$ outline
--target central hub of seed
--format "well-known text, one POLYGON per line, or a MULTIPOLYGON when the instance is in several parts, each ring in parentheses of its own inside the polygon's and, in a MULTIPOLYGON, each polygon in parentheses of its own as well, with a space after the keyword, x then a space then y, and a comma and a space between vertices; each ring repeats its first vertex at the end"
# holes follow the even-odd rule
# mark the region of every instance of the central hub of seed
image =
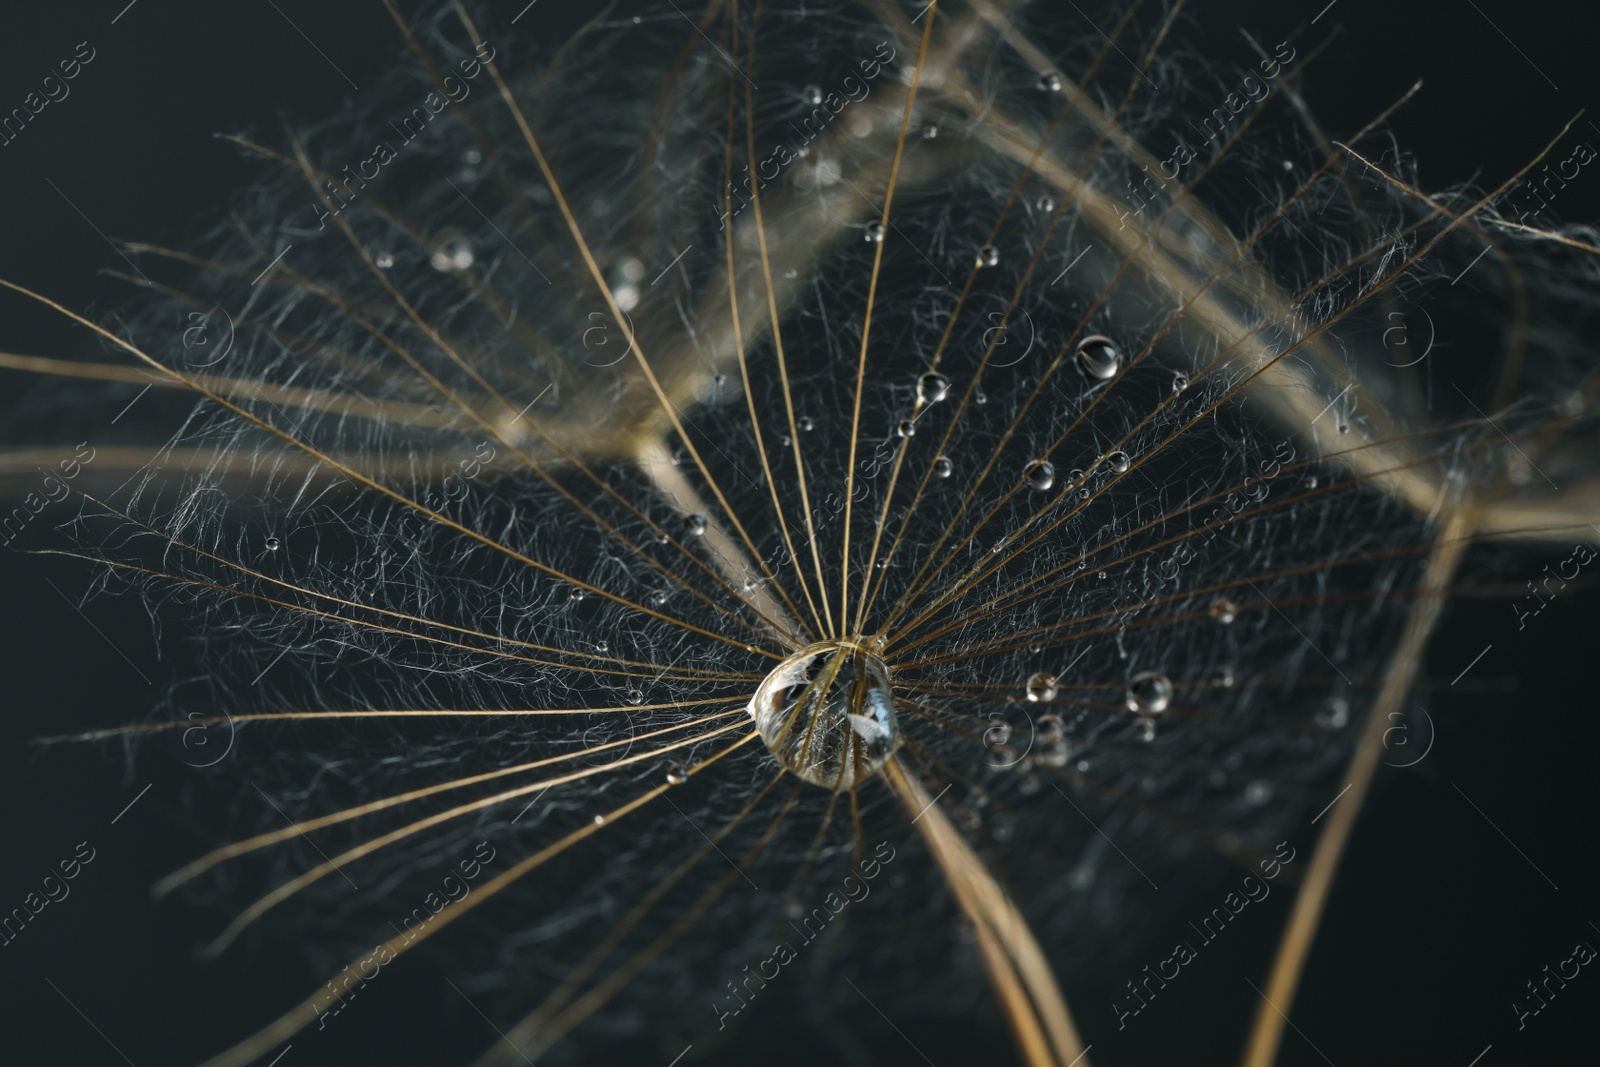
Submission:
POLYGON ((851 640, 836 640, 811 645, 788 656, 764 679, 747 708, 768 748, 784 767, 806 781, 833 789, 846 789, 878 770, 901 743, 888 669, 870 645, 851 640))

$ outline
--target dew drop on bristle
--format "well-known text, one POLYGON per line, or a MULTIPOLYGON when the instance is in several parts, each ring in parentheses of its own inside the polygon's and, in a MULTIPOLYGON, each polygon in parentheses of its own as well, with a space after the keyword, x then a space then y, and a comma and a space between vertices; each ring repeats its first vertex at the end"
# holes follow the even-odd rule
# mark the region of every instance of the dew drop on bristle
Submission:
POLYGON ((998 264, 1000 257, 999 249, 992 245, 984 245, 978 251, 976 258, 976 265, 983 268, 993 267, 998 264))
POLYGON ((1055 468, 1049 461, 1040 459, 1030 463, 1025 473, 1025 477, 1028 487, 1034 491, 1041 492, 1048 490, 1055 484, 1055 468))
POLYGON ((1125 474, 1131 468, 1131 459, 1125 451, 1117 450, 1106 455, 1106 465, 1115 474, 1125 474))
POLYGON ((1128 710, 1143 715, 1154 715, 1165 711, 1169 706, 1173 691, 1172 683, 1166 675, 1158 671, 1146 670, 1135 674, 1127 685, 1126 704, 1128 710))
POLYGON ((1103 381, 1114 377, 1122 367, 1122 354, 1115 342, 1103 335, 1094 335, 1080 341, 1076 349, 1074 360, 1081 373, 1091 380, 1103 381))
POLYGON ((885 227, 883 223, 875 220, 866 224, 864 228, 864 239, 869 243, 882 243, 885 235, 885 227))
POLYGON ((666 773, 666 780, 669 785, 675 786, 684 784, 688 779, 687 771, 683 764, 679 763, 675 763, 670 765, 666 773))
POLYGON ((281 540, 275 536, 268 536, 265 541, 265 546, 268 551, 275 552, 281 547, 281 540))
POLYGON ((917 395, 920 402, 924 404, 932 404, 944 400, 948 395, 951 384, 948 378, 937 372, 930 371, 922 375, 918 381, 917 395))
POLYGON ((1171 387, 1173 393, 1181 393, 1188 389, 1190 383, 1190 379, 1188 375, 1181 372, 1176 372, 1173 377, 1171 387))
POLYGON ((897 426, 897 433, 900 438, 909 438, 915 435, 916 429, 914 421, 910 419, 900 420, 897 426))
POLYGON ((876 772, 902 742, 887 665, 872 651, 854 641, 830 641, 812 645, 790 655, 767 675, 746 707, 767 747, 782 766, 805 781, 832 789, 848 789, 858 781, 858 775, 876 772))
POLYGON ((953 471, 953 462, 946 456, 941 455, 934 460, 932 472, 934 476, 941 479, 950 477, 953 471))
POLYGON ((1239 610, 1237 604, 1225 597, 1218 597, 1211 602, 1208 611, 1211 618, 1220 624, 1227 625, 1232 623, 1236 618, 1239 610))
POLYGON ((1058 680, 1055 675, 1045 672, 1038 672, 1031 676, 1027 681, 1025 688, 1026 698, 1031 702, 1047 702, 1055 699, 1058 691, 1058 680))
POLYGON ((708 528, 708 520, 705 515, 696 513, 688 516, 687 520, 690 534, 694 536, 703 536, 708 528))

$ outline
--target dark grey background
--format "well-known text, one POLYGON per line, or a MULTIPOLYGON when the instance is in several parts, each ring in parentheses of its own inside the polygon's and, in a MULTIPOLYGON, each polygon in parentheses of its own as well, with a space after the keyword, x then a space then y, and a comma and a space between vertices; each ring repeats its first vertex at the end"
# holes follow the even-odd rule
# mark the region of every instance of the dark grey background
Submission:
MULTIPOLYGON (((1593 760, 1597 746, 1593 601, 1574 589, 1519 635, 1503 598, 1454 606, 1431 656, 1426 704, 1439 728, 1435 749, 1413 772, 1385 774, 1357 832, 1292 1015, 1282 1065, 1428 1062, 1465 1067, 1489 1045, 1482 1066, 1593 1056, 1600 976, 1588 969, 1520 1033, 1509 1002, 1581 938, 1599 945, 1593 760), (1506 689, 1462 694, 1447 682, 1491 641, 1473 676, 1506 689)), ((145 610, 126 598, 72 606, 90 581, 84 566, 0 550, 0 909, 10 909, 83 839, 99 851, 63 903, 51 906, 0 955, 5 1063, 192 1064, 307 987, 303 962, 291 943, 200 968, 188 956, 207 924, 175 904, 152 905, 145 887, 193 855, 197 777, 178 760, 143 759, 138 776, 88 750, 36 753, 28 737, 137 719, 187 665, 159 657, 145 610), (151 790, 113 826, 110 820, 150 782, 151 790)), ((17 105, 54 63, 87 38, 99 52, 71 92, 0 154, 0 273, 93 312, 114 308, 126 290, 95 272, 121 262, 100 234, 185 246, 256 171, 211 134, 273 124, 275 112, 312 120, 340 107, 352 88, 287 21, 291 17, 357 85, 369 84, 396 59, 397 35, 379 4, 280 0, 141 0, 110 25, 127 0, 101 0, 0 10, 0 110, 17 105)), ((1422 76, 1425 94, 1392 124, 1434 188, 1481 172, 1486 184, 1508 175, 1579 109, 1598 102, 1589 3, 1338 0, 1310 37, 1335 24, 1343 33, 1308 76, 1307 91, 1329 131, 1350 131, 1422 76)), ((1110 990, 1073 991, 1099 1064, 1233 1064, 1256 997, 1284 911, 1280 907, 1198 961, 1203 978, 1159 1002, 1125 1034, 1108 1025, 1110 990)), ((463 1062, 494 1036, 426 959, 392 971, 369 1022, 299 1044, 282 1067, 338 1062, 424 1064, 463 1062)), ((1002 1029, 910 1017, 862 1036, 887 1065, 930 1061, 937 1066, 1010 1062, 1002 1029)), ((1326 0, 1197 3, 1206 31, 1185 49, 1248 63, 1236 25, 1272 43, 1319 14, 1326 0)), ((42 354, 81 352, 81 337, 10 299, 0 300, 0 349, 42 354)), ((1600 217, 1600 171, 1588 170, 1563 195, 1559 211, 1576 222, 1600 217)), ((827 1047, 792 1034, 763 1063, 816 1063, 827 1047)), ((543 0, 529 17, 555 34, 581 5, 543 0)), ((1530 577, 1565 553, 1529 555, 1511 578, 1530 577)), ((22 379, 0 373, 0 398, 10 401, 22 379)), ((505 23, 524 0, 503 0, 490 8, 505 23)), ((671 1056, 648 1046, 637 1062, 666 1065, 671 1056)))

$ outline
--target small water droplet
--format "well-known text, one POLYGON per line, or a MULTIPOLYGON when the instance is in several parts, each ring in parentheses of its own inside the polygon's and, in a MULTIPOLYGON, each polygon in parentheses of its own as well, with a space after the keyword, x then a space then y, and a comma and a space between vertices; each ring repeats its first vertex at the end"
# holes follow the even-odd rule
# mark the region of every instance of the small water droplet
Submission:
POLYGON ((802 98, 806 104, 813 106, 821 104, 824 96, 822 89, 816 85, 807 85, 802 91, 802 98))
POLYGON ((1129 455, 1125 451, 1117 450, 1106 455, 1106 464, 1113 473, 1124 474, 1131 468, 1131 461, 1129 455))
POLYGON ((1239 610, 1237 604, 1225 597, 1217 597, 1210 605, 1208 611, 1211 618, 1221 624, 1226 625, 1231 624, 1236 618, 1239 610))
POLYGON ((920 376, 917 386, 917 395, 920 402, 924 404, 931 404, 939 402, 945 399, 949 393, 951 384, 948 378, 938 372, 930 371, 920 376))
POLYGON ((1175 393, 1180 393, 1186 390, 1190 384, 1190 380, 1187 374, 1180 372, 1174 374, 1172 381, 1172 391, 1175 393))
POLYGON ((875 220, 866 224, 864 228, 864 239, 869 243, 882 243, 885 236, 885 227, 883 223, 875 220))
POLYGON ((649 602, 651 606, 659 608, 667 602, 668 598, 668 593, 664 590, 654 590, 649 595, 649 602))
POLYGON ((1224 665, 1217 668, 1212 676, 1212 684, 1218 688, 1231 689, 1236 685, 1236 676, 1232 667, 1224 665))
POLYGON ((997 266, 1000 256, 999 251, 994 245, 984 245, 978 251, 976 258, 976 265, 981 268, 997 266))
POLYGON ((1305 485, 1308 490, 1313 490, 1317 489, 1320 483, 1316 475, 1308 475, 1305 480, 1305 485))
POLYGON ((685 783, 688 779, 687 771, 681 763, 675 763, 670 765, 666 773, 666 780, 669 785, 677 786, 685 783))
POLYGON ((1151 718, 1143 718, 1138 721, 1135 735, 1139 741, 1147 743, 1153 742, 1157 735, 1157 728, 1155 720, 1151 718))
POLYGON ((926 140, 931 140, 937 138, 939 134, 939 129, 937 125, 933 123, 928 123, 922 127, 922 137, 926 140))
POLYGON ((461 157, 462 161, 469 165, 475 166, 482 162, 483 158, 481 151, 476 148, 468 148, 462 152, 461 157))
POLYGON ((1104 335, 1095 335, 1079 341, 1074 358, 1079 370, 1088 378, 1103 381, 1114 377, 1122 367, 1122 354, 1114 341, 1104 335))
POLYGON ((581 601, 586 598, 586 591, 581 588, 574 588, 569 593, 569 600, 574 602, 581 601))
POLYGON ((1336 731, 1345 727, 1349 721, 1349 705, 1347 701, 1338 697, 1330 697, 1322 703, 1315 715, 1314 720, 1319 727, 1331 731, 1336 731))
POLYGON ((395 258, 392 252, 386 251, 379 251, 375 257, 375 262, 378 267, 386 270, 392 268, 395 263, 395 258))
POLYGON ((1055 479, 1055 470, 1052 464, 1047 460, 1040 459, 1031 462, 1026 471, 1026 481, 1030 489, 1040 492, 1046 491, 1053 486, 1055 479))
POLYGON ((809 432, 815 428, 815 420, 809 416, 802 416, 797 420, 798 430, 805 432, 809 432))
POLYGON ((934 461, 933 468, 933 476, 940 478, 949 478, 953 470, 953 465, 951 461, 948 457, 941 455, 934 461))
POLYGON ((435 270, 448 273, 453 270, 464 270, 472 266, 475 261, 475 256, 472 244, 466 235, 459 231, 446 231, 440 235, 435 249, 430 258, 430 263, 435 270))
POLYGON ((1061 76, 1053 71, 1048 71, 1040 74, 1037 83, 1038 88, 1042 91, 1053 93, 1058 92, 1062 89, 1063 83, 1061 76))
POLYGON ((1036 199, 1036 207, 1040 212, 1047 213, 1053 212, 1056 206, 1056 202, 1054 198, 1048 194, 1043 194, 1036 199))
POLYGON ((985 405, 988 399, 986 393, 981 390, 977 390, 974 395, 974 400, 977 405, 985 405))
POLYGON ((1338 432, 1341 434, 1348 434, 1350 430, 1349 423, 1341 422, 1338 426, 1338 432))
POLYGON ((1045 672, 1038 672, 1031 676, 1027 681, 1025 690, 1027 699, 1031 702, 1045 702, 1053 700, 1056 696, 1058 691, 1058 679, 1052 674, 1045 672))
POLYGON ((784 271, 784 277, 789 280, 793 280, 798 277, 798 270, 791 268, 784 271))
POLYGON ((265 546, 268 551, 277 551, 281 546, 281 540, 275 536, 268 536, 265 541, 265 546))
POLYGON ((703 536, 708 526, 708 519, 702 514, 693 514, 688 516, 689 532, 694 536, 703 536))
POLYGON ((596 651, 601 654, 609 653, 609 643, 603 640, 595 643, 594 647, 596 651))
POLYGON ((910 419, 906 419, 900 421, 897 427, 897 433, 900 438, 909 438, 914 436, 916 430, 914 421, 910 419))
POLYGON ((597 826, 604 824, 605 818, 603 814, 596 814, 593 818, 593 824, 597 826))
POLYGON ((1160 714, 1170 705, 1173 689, 1170 679, 1159 671, 1147 670, 1135 674, 1127 686, 1126 705, 1128 710, 1144 715, 1160 714))

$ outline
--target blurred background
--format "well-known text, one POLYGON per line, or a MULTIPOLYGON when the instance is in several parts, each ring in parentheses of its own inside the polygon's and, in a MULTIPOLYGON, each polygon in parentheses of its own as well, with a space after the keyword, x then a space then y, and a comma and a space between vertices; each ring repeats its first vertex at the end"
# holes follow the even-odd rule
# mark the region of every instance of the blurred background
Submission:
MULTIPOLYGON (((1433 642, 1419 701, 1428 712, 1388 761, 1415 765, 1383 772, 1348 853, 1299 993, 1281 1065, 1420 1062, 1485 1067, 1593 1052, 1600 977, 1586 969, 1520 1030, 1511 1003, 1584 940, 1600 947, 1593 769, 1600 733, 1596 714, 1595 599, 1576 582, 1520 633, 1507 596, 1454 603, 1433 642)), ((221 1049, 318 983, 291 937, 201 966, 190 955, 217 917, 148 898, 149 884, 197 854, 208 805, 219 801, 189 764, 206 759, 173 743, 151 745, 130 777, 121 762, 90 748, 36 749, 29 738, 144 719, 174 682, 198 671, 175 641, 159 646, 145 607, 128 597, 79 602, 92 579, 86 564, 0 551, 0 913, 15 907, 84 841, 95 851, 64 901, 49 906, 0 952, 7 1064, 186 1064, 221 1049)), ((211 135, 317 119, 339 108, 401 59, 399 35, 378 2, 101 0, 12 6, 0 16, 0 113, 8 113, 85 40, 95 52, 70 89, 0 152, 0 274, 95 317, 115 310, 129 290, 100 270, 127 268, 109 239, 136 239, 188 249, 246 188, 259 167, 211 135)), ((1354 130, 1421 77, 1424 92, 1391 123, 1430 189, 1475 177, 1491 187, 1518 169, 1577 112, 1600 101, 1586 3, 1465 0, 1415 5, 1365 0, 1195 3, 1180 46, 1187 62, 1250 63, 1240 27, 1269 45, 1299 30, 1303 42, 1332 41, 1304 80, 1305 94, 1331 136, 1354 130)), ((1289 901, 1283 892, 1192 965, 1199 973, 1118 1034, 1109 1004, 1122 975, 1097 988, 1067 990, 1099 1064, 1235 1064, 1289 901)), ((352 1012, 367 1018, 295 1044, 281 1067, 328 1063, 466 1063, 495 1037, 487 1022, 448 986, 441 962, 421 955, 398 966, 352 1012)), ((1007 1064, 1014 1054, 997 1017, 984 1022, 902 1017, 859 1036, 881 1064, 1007 1064)), ((0 301, 0 350, 37 356, 89 352, 82 333, 9 297, 0 301)), ((493 20, 559 38, 592 9, 564 0, 495 0, 493 20)), ((766 1064, 813 1063, 833 1056, 824 1041, 784 1022, 781 1003, 753 1021, 781 1035, 759 1057, 766 1064)), ((1600 168, 1583 170, 1553 207, 1567 222, 1600 219, 1600 168)), ((1571 551, 1528 551, 1504 578, 1517 586, 1571 551)), ((47 391, 18 373, 0 371, 0 408, 47 391)), ((636 1063, 667 1065, 678 1051, 652 1042, 637 1049, 636 1063)), ((1132 931, 1155 947, 1172 944, 1178 930, 1132 931)), ((1573 137, 1600 146, 1600 131, 1582 118, 1573 137)), ((37 523, 65 522, 71 505, 54 505, 37 523)), ((61 426, 73 412, 37 408, 61 426)), ((699 1062, 747 1062, 727 1052, 699 1062)))

